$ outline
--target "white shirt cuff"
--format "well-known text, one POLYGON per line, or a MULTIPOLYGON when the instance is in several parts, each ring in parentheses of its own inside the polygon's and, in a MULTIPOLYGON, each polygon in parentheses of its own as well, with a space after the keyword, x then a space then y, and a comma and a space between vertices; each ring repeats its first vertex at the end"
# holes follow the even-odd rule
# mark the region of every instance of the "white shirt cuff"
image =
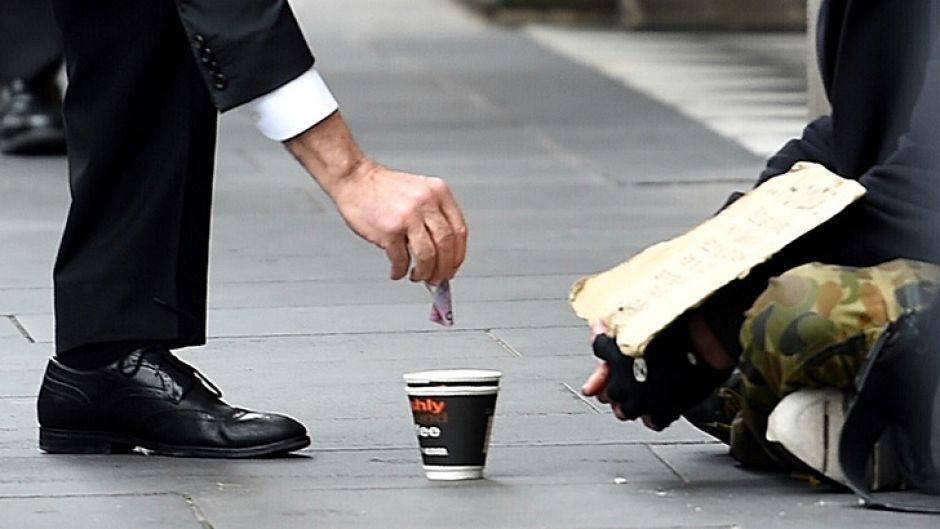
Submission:
POLYGON ((247 114, 251 120, 265 136, 277 141, 284 141, 301 133, 320 122, 338 109, 338 103, 316 69, 312 68, 281 87, 237 107, 238 111, 247 114))

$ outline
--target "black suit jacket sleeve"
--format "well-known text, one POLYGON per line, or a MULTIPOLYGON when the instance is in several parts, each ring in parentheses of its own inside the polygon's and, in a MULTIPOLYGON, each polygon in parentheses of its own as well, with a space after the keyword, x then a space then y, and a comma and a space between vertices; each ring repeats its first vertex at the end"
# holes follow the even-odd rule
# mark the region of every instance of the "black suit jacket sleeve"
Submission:
POLYGON ((192 47, 195 58, 210 92, 214 106, 223 111, 242 104, 282 86, 312 67, 314 60, 287 0, 176 0, 179 13, 192 47))

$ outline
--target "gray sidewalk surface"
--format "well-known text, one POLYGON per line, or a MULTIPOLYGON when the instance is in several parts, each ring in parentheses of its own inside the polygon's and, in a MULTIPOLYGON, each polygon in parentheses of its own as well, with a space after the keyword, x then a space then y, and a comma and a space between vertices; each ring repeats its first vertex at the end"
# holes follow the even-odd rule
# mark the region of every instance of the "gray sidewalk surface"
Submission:
POLYGON ((420 527, 671 528, 933 527, 936 519, 860 510, 852 496, 781 475, 750 472, 737 467, 722 447, 683 422, 661 434, 615 420, 606 410, 576 394, 593 365, 585 325, 572 314, 566 302, 569 285, 580 276, 605 269, 653 242, 677 234, 713 212, 733 188, 746 187, 761 168, 761 157, 685 112, 553 51, 543 43, 552 35, 491 27, 444 0, 319 0, 295 3, 322 69, 366 151, 385 164, 447 177, 472 226, 469 259, 454 286, 456 328, 445 331, 428 322, 429 299, 421 286, 387 281, 385 256, 349 233, 327 199, 280 146, 262 138, 243 115, 225 115, 221 124, 212 258, 209 345, 181 353, 224 389, 229 402, 290 413, 310 427, 315 443, 294 457, 252 461, 186 460, 149 456, 47 456, 37 451, 34 400, 52 338, 50 269, 68 198, 64 159, 1 158, 0 166, 0 528, 411 528, 420 527), (438 366, 490 368, 505 372, 485 481, 444 484, 428 482, 423 476, 400 374, 438 366))

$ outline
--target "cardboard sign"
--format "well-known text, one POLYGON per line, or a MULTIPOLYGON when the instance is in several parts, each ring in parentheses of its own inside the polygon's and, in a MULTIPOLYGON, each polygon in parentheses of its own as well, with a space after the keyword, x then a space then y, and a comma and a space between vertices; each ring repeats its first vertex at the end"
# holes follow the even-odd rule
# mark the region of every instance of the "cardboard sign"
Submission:
POLYGON ((698 305, 712 293, 737 278, 746 276, 753 267, 763 262, 796 239, 827 221, 865 194, 864 186, 855 181, 842 178, 817 164, 799 162, 788 173, 771 179, 751 191, 716 215, 676 238, 652 246, 612 269, 580 280, 572 286, 569 299, 576 315, 590 322, 603 319, 623 353, 632 356, 642 356, 644 349, 653 337, 688 309, 698 305))

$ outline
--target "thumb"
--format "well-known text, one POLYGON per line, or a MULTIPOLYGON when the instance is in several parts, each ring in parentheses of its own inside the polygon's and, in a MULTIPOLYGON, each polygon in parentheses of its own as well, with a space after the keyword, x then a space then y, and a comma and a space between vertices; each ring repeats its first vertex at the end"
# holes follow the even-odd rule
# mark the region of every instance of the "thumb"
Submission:
POLYGON ((605 388, 609 379, 610 373, 609 367, 606 362, 599 361, 593 372, 585 381, 581 390, 583 395, 588 396, 596 396, 605 388))

